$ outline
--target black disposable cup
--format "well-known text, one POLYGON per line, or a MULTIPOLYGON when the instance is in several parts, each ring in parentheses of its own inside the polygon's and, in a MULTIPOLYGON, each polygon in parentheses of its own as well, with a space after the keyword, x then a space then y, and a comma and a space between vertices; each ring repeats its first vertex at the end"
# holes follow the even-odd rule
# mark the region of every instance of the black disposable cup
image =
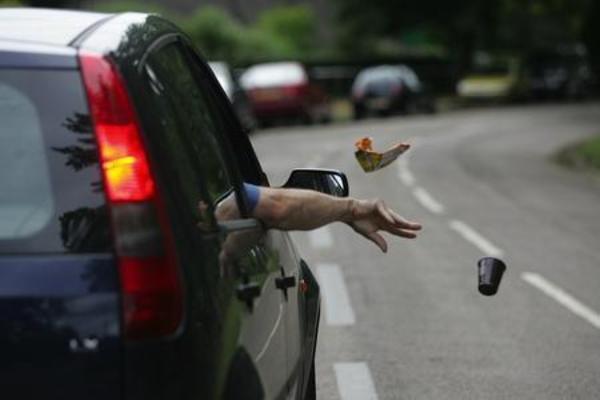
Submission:
POLYGON ((490 257, 484 257, 478 261, 478 289, 481 294, 487 296, 495 295, 498 289, 503 274, 506 269, 504 262, 496 258, 490 257))

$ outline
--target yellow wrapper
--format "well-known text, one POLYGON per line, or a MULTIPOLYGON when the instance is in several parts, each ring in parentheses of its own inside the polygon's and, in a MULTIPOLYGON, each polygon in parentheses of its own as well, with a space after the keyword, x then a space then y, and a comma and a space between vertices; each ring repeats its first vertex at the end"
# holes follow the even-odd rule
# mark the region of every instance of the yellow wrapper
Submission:
POLYGON ((375 152, 370 152, 362 150, 357 150, 355 153, 355 157, 365 172, 371 172, 379 168, 380 163, 381 165, 382 155, 375 152))
POLYGON ((376 152, 371 149, 372 142, 371 138, 366 137, 359 139, 355 144, 358 150, 355 152, 355 156, 362 169, 366 172, 371 172, 382 168, 392 163, 395 159, 406 151, 411 146, 404 143, 399 143, 382 153, 376 152))

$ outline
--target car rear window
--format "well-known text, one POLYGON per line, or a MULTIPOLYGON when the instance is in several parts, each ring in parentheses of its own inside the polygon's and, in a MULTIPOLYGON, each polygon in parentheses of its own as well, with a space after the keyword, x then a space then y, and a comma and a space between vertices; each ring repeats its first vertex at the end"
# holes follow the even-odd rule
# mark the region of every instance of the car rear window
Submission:
POLYGON ((308 79, 307 75, 302 66, 296 63, 273 63, 271 64, 261 64, 250 67, 240 78, 242 86, 246 89, 287 85, 293 85, 306 83, 308 79))
POLYGON ((111 249, 110 231, 98 163, 97 150, 81 82, 78 71, 62 70, 52 70, 0 69, 0 254, 87 252, 103 252, 111 249))
POLYGON ((395 82, 403 82, 411 89, 417 91, 419 90, 421 84, 415 72, 407 66, 402 65, 400 66, 386 66, 367 69, 359 73, 353 85, 353 90, 359 90, 364 89, 365 86, 375 83, 384 82, 388 84, 395 82))

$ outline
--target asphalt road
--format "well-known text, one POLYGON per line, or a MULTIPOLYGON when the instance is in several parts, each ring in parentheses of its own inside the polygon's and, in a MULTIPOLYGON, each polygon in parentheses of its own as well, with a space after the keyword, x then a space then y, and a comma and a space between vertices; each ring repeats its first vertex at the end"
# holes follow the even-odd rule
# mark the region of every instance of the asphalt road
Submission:
POLYGON ((600 395, 600 179, 560 168, 551 161, 551 155, 562 145, 600 132, 600 103, 575 105, 548 105, 460 111, 432 116, 399 117, 326 126, 275 128, 255 134, 252 140, 273 185, 281 184, 292 168, 312 166, 335 168, 347 172, 351 196, 383 198, 403 215, 424 223, 424 230, 417 240, 390 239, 390 251, 386 255, 339 223, 313 233, 294 233, 298 248, 320 278, 325 297, 317 359, 317 388, 321 399, 599 399, 600 395), (363 135, 373 136, 376 148, 384 148, 400 140, 411 142, 414 147, 399 161, 378 172, 363 174, 353 156, 353 142, 363 135), (483 255, 495 255, 506 261, 508 268, 497 296, 484 298, 476 289, 476 262, 483 255))

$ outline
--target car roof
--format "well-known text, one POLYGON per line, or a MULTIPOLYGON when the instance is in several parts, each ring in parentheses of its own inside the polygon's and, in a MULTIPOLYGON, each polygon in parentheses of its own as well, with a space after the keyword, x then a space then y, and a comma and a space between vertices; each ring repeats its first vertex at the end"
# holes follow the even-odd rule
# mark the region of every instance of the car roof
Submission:
POLYGON ((176 26, 156 14, 130 13, 109 14, 80 11, 27 8, 0 8, 0 67, 29 68, 51 67, 56 68, 70 68, 77 67, 77 61, 74 57, 78 50, 89 51, 110 56, 116 64, 138 65, 148 47, 162 36, 181 33, 176 26))
POLYGON ((396 65, 381 65, 365 68, 357 75, 353 84, 353 90, 356 90, 369 84, 383 80, 393 79, 395 80, 400 79, 412 89, 417 91, 421 86, 420 81, 417 75, 409 66, 402 64, 398 64, 396 65))
POLYGON ((368 67, 362 70, 361 70, 359 74, 364 75, 375 75, 379 76, 383 75, 386 76, 401 75, 407 73, 407 71, 412 71, 412 69, 406 65, 402 64, 398 64, 396 65, 380 65, 376 66, 368 67))
POLYGON ((37 44, 67 46, 88 29, 101 21, 111 17, 111 14, 107 14, 91 12, 44 9, 34 8, 2 8, 0 12, 0 40, 36 43, 37 44))
POLYGON ((297 62, 274 62, 270 63, 264 63, 256 64, 250 67, 244 72, 240 78, 241 85, 246 89, 275 86, 290 84, 296 84, 303 83, 308 81, 307 73, 301 63, 297 62))

